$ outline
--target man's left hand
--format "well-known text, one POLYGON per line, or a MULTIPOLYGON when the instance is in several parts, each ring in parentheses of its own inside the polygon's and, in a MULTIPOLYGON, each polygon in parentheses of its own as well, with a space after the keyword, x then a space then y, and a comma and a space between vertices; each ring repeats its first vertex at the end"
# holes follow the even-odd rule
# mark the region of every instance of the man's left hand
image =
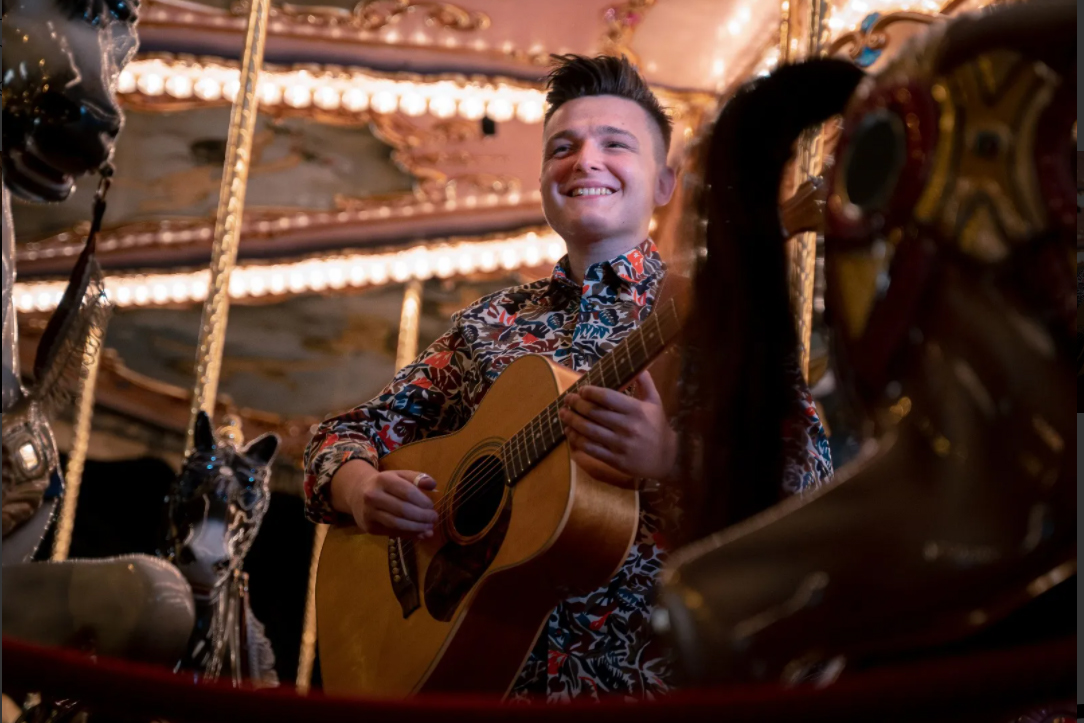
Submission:
POLYGON ((677 435, 669 426, 659 394, 649 373, 645 370, 635 378, 635 397, 607 388, 588 386, 567 395, 559 414, 572 450, 573 460, 592 476, 605 481, 621 484, 632 478, 664 479, 671 473, 677 457, 677 435))

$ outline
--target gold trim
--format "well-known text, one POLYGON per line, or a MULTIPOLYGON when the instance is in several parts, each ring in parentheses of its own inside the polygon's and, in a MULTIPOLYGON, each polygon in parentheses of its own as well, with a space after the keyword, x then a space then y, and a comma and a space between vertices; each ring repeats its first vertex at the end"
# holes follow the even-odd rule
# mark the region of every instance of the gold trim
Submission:
POLYGON ((414 360, 417 355, 418 343, 419 320, 421 307, 422 281, 418 279, 410 280, 405 286, 399 330, 397 339, 396 370, 401 369, 414 360))
MULTIPOLYGON (((426 25, 459 32, 470 32, 488 29, 492 23, 490 17, 483 12, 467 10, 457 5, 440 2, 427 2, 419 0, 360 0, 351 10, 330 6, 295 5, 288 3, 273 3, 270 9, 270 17, 275 20, 286 19, 300 24, 323 28, 344 27, 359 30, 376 31, 395 23, 405 16, 419 10, 426 10, 426 25)), ((251 5, 250 0, 237 0, 228 8, 231 15, 243 17, 248 15, 251 5)))
POLYGON ((860 28, 843 34, 837 37, 828 48, 827 54, 831 56, 836 54, 849 45, 848 54, 851 60, 857 59, 864 49, 883 50, 888 47, 888 37, 884 31, 889 27, 899 22, 911 22, 929 25, 948 18, 938 15, 909 11, 900 11, 880 16, 866 32, 860 28))
POLYGON ((297 692, 302 695, 307 694, 311 687, 311 681, 315 657, 315 649, 317 636, 316 613, 316 583, 320 555, 327 533, 329 526, 325 524, 318 524, 315 529, 308 582, 297 676, 295 681, 297 692))
POLYGON ((196 384, 194 389, 186 443, 186 456, 193 448, 195 425, 199 411, 214 415, 230 302, 229 285, 240 239, 247 181, 257 112, 257 93, 266 36, 270 0, 255 0, 251 8, 241 71, 238 99, 231 113, 227 149, 216 220, 208 295, 203 308, 196 364, 196 384))
POLYGON ((631 48, 631 44, 636 31, 647 12, 653 8, 658 0, 628 0, 628 2, 611 7, 604 11, 604 19, 606 23, 606 27, 601 43, 602 54, 619 57, 624 55, 635 65, 639 66, 640 61, 638 56, 631 48))
POLYGON ((103 348, 104 328, 99 332, 90 334, 86 341, 83 356, 83 375, 74 421, 74 437, 65 474, 65 492, 61 505, 51 557, 52 561, 64 561, 68 557, 83 473, 88 451, 94 408, 96 384, 103 348))

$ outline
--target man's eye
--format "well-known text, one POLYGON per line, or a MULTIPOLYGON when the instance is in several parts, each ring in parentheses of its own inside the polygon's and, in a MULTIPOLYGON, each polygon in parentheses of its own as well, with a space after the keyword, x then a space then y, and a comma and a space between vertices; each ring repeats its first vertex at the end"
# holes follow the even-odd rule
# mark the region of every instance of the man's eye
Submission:
POLYGON ((622 148, 626 149, 630 147, 626 144, 621 142, 615 141, 611 141, 606 143, 607 147, 618 148, 622 148))

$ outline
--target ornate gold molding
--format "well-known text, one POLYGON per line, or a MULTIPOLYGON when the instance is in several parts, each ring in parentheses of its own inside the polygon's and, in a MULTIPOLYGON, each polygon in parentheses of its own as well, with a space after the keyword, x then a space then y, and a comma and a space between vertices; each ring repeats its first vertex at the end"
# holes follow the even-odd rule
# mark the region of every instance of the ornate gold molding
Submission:
POLYGON ((656 4, 657 0, 628 0, 627 2, 611 7, 604 11, 604 19, 606 26, 601 42, 601 50, 603 54, 619 57, 624 55, 634 64, 639 65, 639 59, 637 55, 631 48, 631 43, 636 31, 642 22, 647 12, 656 4))
MULTIPOLYGON (((321 28, 343 27, 371 31, 375 31, 396 23, 404 16, 420 11, 424 12, 426 25, 440 29, 461 32, 470 32, 488 29, 492 23, 490 17, 483 12, 465 9, 455 4, 442 2, 427 2, 419 0, 361 0, 351 9, 328 6, 313 6, 278 3, 272 4, 270 16, 274 19, 284 19, 321 28)), ((252 0, 238 0, 229 7, 230 14, 240 17, 247 17, 252 0)))
MULTIPOLYGON (((278 3, 272 6, 271 35, 321 42, 347 43, 363 46, 395 46, 410 50, 438 50, 443 53, 488 57, 524 65, 545 66, 549 61, 549 52, 533 47, 527 51, 508 42, 492 46, 481 37, 469 41, 455 36, 483 32, 491 27, 491 19, 484 12, 465 9, 456 4, 437 2, 413 2, 409 0, 363 0, 351 9, 278 3), (425 12, 425 23, 436 31, 454 33, 438 40, 429 36, 421 43, 411 35, 401 37, 391 32, 382 34, 381 30, 392 26, 403 17, 418 12, 425 12)), ((172 27, 203 30, 210 29, 242 32, 242 17, 249 0, 239 0, 227 9, 166 0, 146 0, 146 9, 141 12, 140 28, 172 27)))
POLYGON ((888 37, 885 30, 892 25, 903 22, 909 22, 929 25, 947 18, 943 16, 911 11, 900 11, 880 16, 867 30, 860 28, 843 34, 836 38, 829 46, 827 52, 829 56, 836 55, 846 48, 849 56, 852 61, 858 60, 863 51, 881 51, 888 47, 888 37))

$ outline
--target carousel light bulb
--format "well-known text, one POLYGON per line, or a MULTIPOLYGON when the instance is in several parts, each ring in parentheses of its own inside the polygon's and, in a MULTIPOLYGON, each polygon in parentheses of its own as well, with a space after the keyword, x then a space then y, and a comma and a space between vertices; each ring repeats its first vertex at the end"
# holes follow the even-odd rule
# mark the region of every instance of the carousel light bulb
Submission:
POLYGON ((312 95, 309 88, 301 84, 294 84, 287 88, 283 96, 287 105, 296 108, 301 108, 308 107, 312 101, 312 95))
POLYGON ((368 271, 368 275, 371 282, 378 285, 384 283, 388 275, 386 265, 384 262, 375 262, 368 271))
POLYGON ((269 288, 273 294, 282 294, 286 289, 286 277, 280 272, 276 271, 271 274, 269 281, 269 288))
POLYGON ((128 285, 120 285, 116 290, 116 303, 121 306, 127 306, 132 301, 132 292, 128 285))
POLYGON ((347 283, 345 271, 341 262, 335 260, 327 271, 328 285, 333 289, 342 289, 347 283))
POLYGON ((440 278, 449 278, 454 272, 455 267, 451 254, 445 253, 439 256, 436 263, 436 275, 440 278))
POLYGON ((429 110, 431 114, 438 118, 445 119, 454 116, 456 111, 456 101, 448 94, 443 93, 433 96, 429 101, 429 110))
POLYGON ((150 297, 150 293, 147 287, 141 283, 135 286, 133 293, 133 297, 136 305, 145 305, 150 297))
POLYGON ((736 20, 732 20, 728 22, 727 27, 728 32, 733 36, 736 36, 740 34, 742 29, 741 23, 736 20))
POLYGON ((187 285, 179 281, 172 284, 170 296, 173 301, 179 303, 183 303, 189 299, 189 290, 187 285))
POLYGON ((461 274, 469 274, 475 271, 477 267, 477 260, 474 253, 469 250, 461 250, 458 255, 456 266, 461 274))
POLYGON ((236 75, 225 80, 222 85, 222 95, 223 99, 234 102, 240 90, 240 83, 236 75))
POLYGON ((401 39, 401 35, 398 30, 392 29, 384 35, 384 39, 389 43, 393 44, 398 43, 401 39))
POLYGON ((486 113, 492 120, 499 122, 504 122, 510 120, 514 114, 514 109, 511 102, 505 98, 496 98, 488 101, 486 113))
POLYGON ((459 112, 462 117, 468 120, 479 120, 485 115, 485 104, 479 96, 475 95, 470 95, 460 100, 459 105, 459 112))
POLYGON ((164 91, 165 82, 161 75, 147 72, 140 76, 137 82, 137 86, 143 94, 151 96, 158 96, 164 91))
POLYGON ((426 99, 420 94, 414 91, 408 91, 401 96, 399 100, 399 107, 402 112, 409 116, 419 116, 425 113, 426 109, 426 99))
POLYGON ((308 285, 311 290, 316 291, 323 291, 327 286, 327 278, 323 270, 318 266, 314 264, 309 274, 308 285))
POLYGON ((135 76, 130 70, 126 69, 119 74, 117 82, 117 93, 129 93, 134 92, 137 88, 137 84, 135 76))
POLYGON ((186 99, 192 96, 193 90, 193 85, 192 81, 188 76, 181 74, 176 74, 170 76, 165 82, 165 91, 171 96, 180 99, 186 99))
POLYGON ((479 254, 478 263, 478 267, 484 271, 492 271, 497 268, 498 262, 497 254, 489 249, 485 249, 479 254))
POLYGON ((544 115, 544 107, 542 102, 537 100, 524 100, 518 104, 516 111, 517 117, 523 122, 532 124, 541 121, 544 115))
POLYGON ((317 88, 313 93, 313 104, 324 110, 335 110, 339 108, 341 101, 341 95, 339 91, 332 87, 324 85, 317 88))
POLYGON ((350 266, 348 273, 349 283, 354 286, 360 286, 365 284, 368 277, 366 269, 364 265, 360 263, 355 263, 350 266))
POLYGON ((414 44, 421 45, 427 45, 431 42, 429 36, 420 30, 414 32, 411 36, 411 40, 414 44))
POLYGON ((352 112, 358 112, 363 111, 369 107, 369 97, 364 91, 358 88, 351 88, 342 94, 342 106, 352 112))
POLYGON ((282 99, 282 90, 276 82, 268 80, 260 82, 258 93, 259 91, 260 102, 265 105, 271 106, 278 105, 282 99))
POLYGON ((295 293, 299 293, 305 290, 305 279, 304 275, 300 270, 294 269, 288 274, 288 288, 295 293))
POLYGON ((500 263, 503 268, 507 270, 515 269, 519 265, 520 259, 520 255, 517 249, 513 248, 506 248, 501 251, 500 258, 500 263))
POLYGON ((216 100, 222 96, 222 84, 214 78, 208 77, 201 77, 194 85, 193 90, 196 97, 206 101, 211 101, 216 100))
POLYGON ((532 244, 524 250, 523 259, 528 266, 534 266, 540 264, 542 256, 541 252, 537 244, 532 244))
POLYGON ((394 92, 390 90, 381 90, 374 94, 371 100, 371 108, 378 113, 387 114, 394 112, 398 104, 398 100, 394 92))

